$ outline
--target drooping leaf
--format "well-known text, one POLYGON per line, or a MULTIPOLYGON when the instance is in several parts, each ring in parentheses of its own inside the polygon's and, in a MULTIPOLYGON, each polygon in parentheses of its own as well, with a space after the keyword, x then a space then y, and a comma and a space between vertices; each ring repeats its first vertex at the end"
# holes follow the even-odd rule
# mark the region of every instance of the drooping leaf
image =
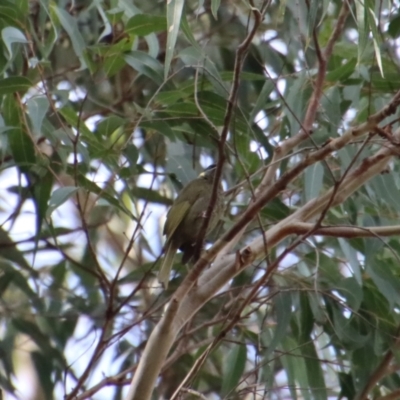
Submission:
POLYGON ((6 27, 2 30, 1 34, 4 44, 5 44, 9 54, 10 59, 14 56, 13 48, 13 44, 15 43, 28 44, 29 42, 26 37, 22 31, 14 27, 6 27))
POLYGON ((126 62, 133 68, 142 74, 153 80, 156 84, 160 85, 163 81, 162 72, 162 67, 160 63, 155 59, 143 52, 137 51, 133 51, 124 57, 126 62))
POLYGON ((61 24, 65 30, 68 34, 72 43, 75 53, 80 60, 82 67, 86 67, 86 63, 84 59, 84 54, 86 46, 85 42, 80 32, 79 28, 75 19, 71 17, 69 13, 63 9, 53 5, 52 8, 57 16, 61 24))
POLYGON ((246 360, 247 351, 245 345, 237 345, 229 352, 225 362, 224 369, 224 373, 222 383, 221 395, 226 396, 232 392, 237 386, 244 371, 246 360))
POLYGON ((306 201, 310 200, 317 197, 320 193, 322 189, 324 171, 323 167, 320 163, 316 163, 306 169, 304 177, 305 179, 305 195, 306 201))
POLYGON ((70 187, 64 187, 56 189, 51 195, 50 199, 49 200, 46 216, 49 217, 51 216, 52 212, 65 202, 78 191, 78 188, 72 186, 70 187))
POLYGON ((167 25, 168 33, 166 47, 166 54, 164 72, 164 79, 167 79, 169 72, 172 59, 180 27, 181 21, 181 17, 183 9, 184 4, 184 0, 167 0, 167 25))

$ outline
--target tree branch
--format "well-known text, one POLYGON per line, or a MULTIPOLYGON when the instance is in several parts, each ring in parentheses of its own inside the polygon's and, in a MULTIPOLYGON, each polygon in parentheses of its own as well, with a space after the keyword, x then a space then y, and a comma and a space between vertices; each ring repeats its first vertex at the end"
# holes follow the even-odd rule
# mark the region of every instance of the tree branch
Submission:
MULTIPOLYGON (((311 130, 317 114, 318 108, 323 92, 323 86, 325 79, 328 62, 332 54, 334 44, 339 38, 344 29, 346 20, 349 13, 348 1, 343 1, 335 28, 332 33, 325 50, 322 54, 318 53, 318 62, 319 66, 313 92, 311 96, 303 122, 301 125, 301 130, 294 136, 287 139, 275 149, 275 151, 271 161, 272 166, 267 172, 260 186, 260 189, 270 186, 274 181, 279 164, 275 162, 284 157, 303 141, 309 137, 311 130)), ((313 37, 317 45, 316 36, 313 37)))
MULTIPOLYGON (((189 275, 175 293, 163 317, 151 334, 131 384, 126 400, 142 400, 149 399, 153 390, 158 375, 176 336, 185 321, 180 320, 176 318, 176 313, 184 296, 188 293, 195 283, 201 272, 212 259, 206 258, 200 263, 198 262, 189 275)), ((255 19, 253 27, 245 39, 238 48, 236 53, 233 82, 228 101, 224 119, 224 123, 218 147, 219 153, 219 157, 214 178, 212 193, 196 247, 195 253, 200 254, 210 218, 217 199, 218 188, 220 183, 224 161, 224 148, 233 115, 234 104, 236 103, 240 80, 240 75, 244 59, 248 49, 259 26, 262 21, 262 15, 259 10, 251 8, 255 19)))
MULTIPOLYGON (((374 226, 370 227, 350 226, 323 226, 317 229, 314 233, 314 235, 346 238, 368 237, 387 236, 400 235, 400 225, 395 225, 393 226, 388 226, 378 227, 374 226)), ((314 224, 310 223, 301 222, 297 222, 291 226, 292 231, 291 234, 304 234, 312 228, 314 224)))
MULTIPOLYGON (((208 251, 204 252, 199 260, 186 277, 174 295, 165 313, 151 334, 130 387, 126 400, 145 400, 151 396, 157 377, 179 331, 184 325, 208 299, 212 297, 218 290, 238 273, 264 253, 266 240, 270 249, 289 234, 296 222, 300 221, 304 222, 321 213, 327 205, 332 195, 331 190, 318 199, 312 200, 292 215, 274 226, 261 237, 256 239, 249 245, 236 254, 228 255, 208 269, 200 276, 201 272, 210 264, 218 253, 232 240, 236 237, 268 202, 280 193, 283 189, 309 166, 324 159, 333 152, 339 150, 354 139, 374 130, 378 123, 388 116, 394 113, 400 102, 400 90, 393 98, 391 102, 358 127, 347 130, 343 135, 328 142, 321 148, 309 154, 295 166, 286 172, 272 185, 265 188, 260 192, 256 201, 249 206, 230 230, 223 235, 208 251), (194 285, 200 275, 198 286, 194 285)), ((391 143, 387 148, 380 150, 376 155, 366 159, 344 179, 334 196, 333 205, 338 204, 343 201, 361 185, 366 181, 383 170, 392 156, 398 153, 398 148, 391 143)), ((219 162, 217 171, 218 175, 214 182, 214 191, 218 185, 223 162, 219 162)), ((228 107, 233 107, 233 103, 229 102, 228 107)), ((224 128, 228 133, 228 124, 224 128)), ((227 118, 226 124, 231 120, 227 118)))
MULTIPOLYGON (((204 244, 204 240, 212 213, 216 204, 219 186, 220 184, 225 157, 225 145, 233 115, 234 105, 236 104, 240 82, 240 76, 242 69, 244 60, 253 39, 262 21, 263 16, 258 9, 252 7, 252 11, 254 18, 254 25, 243 42, 238 47, 236 53, 233 77, 233 81, 226 108, 222 130, 218 146, 218 161, 214 177, 212 193, 205 217, 202 224, 196 245, 195 252, 195 259, 199 259, 204 244)), ((214 128, 213 123, 210 128, 214 128)), ((201 271, 199 270, 199 275, 201 271)))

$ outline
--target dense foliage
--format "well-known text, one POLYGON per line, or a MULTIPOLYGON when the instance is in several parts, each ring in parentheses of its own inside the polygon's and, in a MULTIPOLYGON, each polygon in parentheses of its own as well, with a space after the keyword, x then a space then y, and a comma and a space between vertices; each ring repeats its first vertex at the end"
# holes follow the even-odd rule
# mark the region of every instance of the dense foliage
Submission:
POLYGON ((162 1, 124 0, 2 0, 0 6, 0 159, 0 292, 1 296, 0 383, 6 399, 146 399, 141 384, 154 393, 152 398, 269 399, 394 399, 400 397, 400 195, 400 134, 398 130, 400 95, 400 3, 393 0, 252 0, 162 1), (225 189, 226 210, 216 232, 206 240, 213 246, 208 259, 192 268, 207 277, 190 283, 177 255, 169 289, 165 292, 156 280, 158 262, 162 254, 162 231, 166 210, 181 187, 211 163, 216 163, 225 189), (166 308, 173 295, 177 309, 166 308), (204 265, 217 256, 212 268, 204 265))

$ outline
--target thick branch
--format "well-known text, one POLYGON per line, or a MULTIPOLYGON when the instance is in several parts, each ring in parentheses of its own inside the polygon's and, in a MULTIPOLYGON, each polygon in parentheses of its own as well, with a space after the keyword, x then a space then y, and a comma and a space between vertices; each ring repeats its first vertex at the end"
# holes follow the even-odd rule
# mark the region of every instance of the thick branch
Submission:
MULTIPOLYGON (((257 199, 241 216, 232 228, 221 237, 200 259, 192 269, 174 295, 163 317, 151 334, 133 380, 126 400, 145 400, 150 397, 158 375, 177 334, 182 327, 195 312, 225 284, 241 270, 250 264, 265 251, 265 240, 271 248, 289 234, 288 227, 293 225, 295 221, 306 221, 323 211, 332 195, 331 191, 319 199, 311 201, 295 213, 274 226, 262 237, 257 239, 250 245, 243 249, 236 255, 229 255, 204 272, 200 278, 198 286, 193 287, 200 274, 222 249, 241 232, 263 207, 309 166, 326 158, 329 154, 342 148, 354 139, 374 130, 379 122, 388 116, 394 113, 400 102, 400 90, 388 105, 383 108, 358 127, 350 129, 341 136, 325 144, 322 148, 310 153, 297 165, 283 174, 274 184, 266 188, 259 194, 257 199)), ((341 202, 361 185, 384 168, 390 158, 398 149, 392 145, 387 148, 378 152, 376 156, 366 159, 359 168, 355 170, 344 179, 335 195, 334 205, 341 202)), ((219 178, 214 181, 214 187, 217 182, 219 178)))
MULTIPOLYGON (((396 225, 392 226, 387 226, 379 227, 373 226, 369 227, 351 226, 324 226, 319 228, 315 230, 314 235, 346 238, 369 237, 385 237, 397 235, 400 235, 400 225, 396 225)), ((290 233, 299 235, 307 232, 313 228, 314 224, 302 222, 297 223, 292 225, 290 233)))
MULTIPOLYGON (((326 205, 332 195, 330 191, 320 198, 308 203, 295 213, 274 226, 262 237, 257 239, 249 246, 241 250, 240 257, 233 255, 227 256, 204 272, 199 281, 199 285, 193 288, 194 284, 205 267, 210 264, 215 257, 255 216, 266 203, 276 196, 294 179, 309 166, 325 158, 334 151, 338 150, 355 138, 365 134, 375 128, 379 122, 395 111, 400 102, 400 90, 390 103, 358 127, 349 130, 339 137, 329 142, 322 148, 310 154, 296 166, 282 175, 276 183, 263 191, 257 199, 242 215, 232 228, 221 237, 202 257, 191 270, 182 284, 177 290, 160 322, 151 334, 136 373, 133 380, 126 400, 140 400, 149 398, 153 389, 157 376, 178 332, 190 317, 215 293, 241 270, 247 266, 265 251, 265 240, 271 248, 289 234, 288 227, 296 221, 306 221, 321 212, 326 205)), ((356 169, 345 178, 335 196, 335 204, 342 201, 367 180, 384 169, 391 156, 398 151, 392 144, 390 147, 381 150, 373 157, 368 158, 356 169)))
MULTIPOLYGON (((198 286, 193 289, 182 304, 178 313, 181 318, 185 320, 189 318, 215 293, 241 270, 251 263, 254 259, 262 256, 265 250, 264 243, 268 243, 269 248, 273 248, 282 240, 289 235, 292 234, 299 222, 309 220, 320 214, 331 199, 333 188, 320 198, 311 200, 307 204, 292 215, 281 221, 266 232, 264 237, 258 237, 249 245, 241 249, 240 254, 251 254, 251 257, 247 256, 247 262, 242 264, 239 269, 236 261, 237 255, 231 255, 227 256, 204 272, 200 278, 198 286)), ((360 166, 351 173, 343 180, 342 184, 336 192, 334 199, 331 206, 337 205, 342 202, 367 181, 385 169, 388 162, 393 155, 398 153, 398 149, 392 146, 381 150, 374 156, 368 158, 362 162, 360 166)), ((231 232, 236 226, 236 224, 225 236, 230 236, 231 232)))
POLYGON ((145 348, 129 389, 126 400, 135 400, 133 399, 143 400, 150 399, 152 394, 157 377, 178 332, 178 328, 177 324, 171 323, 171 319, 164 316, 156 326, 150 336, 145 348))

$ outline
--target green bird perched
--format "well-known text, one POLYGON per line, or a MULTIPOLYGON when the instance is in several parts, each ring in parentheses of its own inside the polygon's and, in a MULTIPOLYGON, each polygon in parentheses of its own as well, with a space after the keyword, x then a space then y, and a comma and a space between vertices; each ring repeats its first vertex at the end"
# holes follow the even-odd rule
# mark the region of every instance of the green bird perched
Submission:
MULTIPOLYGON (((168 212, 163 232, 166 237, 166 242, 164 248, 166 254, 159 272, 158 277, 159 282, 163 284, 164 288, 168 288, 169 277, 175 254, 179 248, 183 253, 182 264, 187 263, 193 256, 195 247, 212 194, 213 181, 216 168, 216 165, 211 165, 195 179, 188 183, 181 191, 168 212)), ((224 203, 222 185, 220 184, 218 190, 216 203, 207 228, 207 233, 210 233, 215 227, 222 216, 224 203)))

